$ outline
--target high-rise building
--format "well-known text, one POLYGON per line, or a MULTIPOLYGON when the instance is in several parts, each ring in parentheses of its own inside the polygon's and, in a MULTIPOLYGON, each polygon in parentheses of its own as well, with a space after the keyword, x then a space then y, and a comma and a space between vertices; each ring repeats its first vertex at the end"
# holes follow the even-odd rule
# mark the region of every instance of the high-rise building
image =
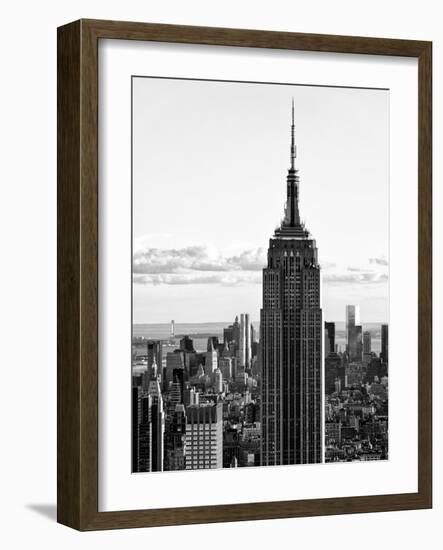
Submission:
POLYGON ((237 348, 239 346, 240 336, 240 325, 238 320, 238 316, 236 316, 234 323, 223 329, 223 339, 224 343, 230 344, 234 344, 234 348, 237 348))
POLYGON ((188 337, 190 336, 184 335, 180 340, 180 349, 183 351, 191 353, 195 353, 195 351, 192 338, 188 337))
POLYGON ((370 354, 371 352, 371 334, 369 331, 365 331, 363 334, 363 353, 366 354, 370 354))
POLYGON ((176 470, 181 470, 185 469, 186 431, 186 417, 184 405, 180 403, 176 405, 171 417, 165 439, 165 470, 171 471, 176 470))
POLYGON ((327 357, 329 353, 335 353, 335 322, 324 322, 325 339, 324 352, 325 357, 327 357))
POLYGON ((232 361, 230 357, 223 357, 219 359, 219 367, 222 373, 224 381, 225 380, 230 380, 232 377, 232 361))
POLYGON ((149 368, 143 373, 142 378, 142 384, 141 384, 143 391, 147 391, 149 390, 149 386, 152 379, 156 379, 158 376, 158 367, 155 356, 154 356, 153 360, 149 368))
POLYGON ((133 436, 137 441, 133 442, 132 457, 132 463, 133 471, 139 472, 158 471, 163 471, 165 417, 163 409, 163 399, 161 394, 159 381, 156 375, 156 364, 154 360, 152 373, 152 377, 148 385, 144 380, 143 387, 133 387, 132 408, 133 436))
POLYGON ((324 360, 325 368, 324 382, 325 386, 325 394, 329 395, 335 392, 335 380, 341 377, 344 382, 344 367, 342 370, 342 360, 341 356, 334 352, 326 356, 324 360))
POLYGON ((137 385, 133 385, 132 388, 132 472, 139 472, 139 428, 141 413, 141 402, 140 398, 141 392, 141 388, 137 385))
POLYGON ((359 362, 363 361, 362 360, 363 345, 362 336, 362 325, 356 325, 355 328, 355 354, 353 359, 350 359, 359 362))
POLYGON ((168 391, 170 385, 173 381, 173 374, 174 370, 179 369, 184 369, 184 352, 181 350, 176 350, 173 352, 168 352, 166 356, 166 370, 165 383, 163 387, 163 391, 168 391))
POLYGON ((228 345, 230 343, 233 341, 233 325, 229 325, 229 326, 224 328, 223 331, 223 339, 224 343, 228 345))
POLYGON ((184 391, 183 401, 185 405, 186 406, 196 404, 200 403, 199 402, 199 394, 194 387, 192 387, 188 384, 184 391))
POLYGON ((153 378, 150 383, 148 393, 150 401, 151 439, 152 450, 151 455, 151 471, 163 471, 164 449, 164 440, 165 418, 163 408, 163 400, 159 382, 157 378, 153 378))
MULTIPOLYGON (((152 438, 152 397, 146 392, 138 393, 138 402, 137 429, 136 462, 135 472, 148 472, 152 471, 152 455, 153 451, 152 438)), ((134 455, 133 457, 133 464, 134 462, 134 455)))
MULTIPOLYGON (((354 305, 346 305, 346 327, 347 349, 351 361, 354 361, 358 359, 358 331, 357 327, 360 323, 359 307, 354 305)), ((360 342, 361 340, 361 325, 360 327, 360 342)))
POLYGON ((321 351, 323 334, 322 312, 320 306, 320 268, 318 262, 316 244, 300 219, 299 208, 299 174, 295 167, 294 116, 294 106, 292 107, 291 143, 290 166, 287 177, 287 201, 283 221, 270 240, 268 249, 267 266, 263 271, 263 306, 261 312, 261 323, 262 415, 261 465, 317 463, 322 461, 322 355, 321 351))
POLYGON ((388 325, 384 323, 381 327, 381 352, 380 356, 382 360, 385 364, 389 362, 389 332, 388 325))
POLYGON ((238 348, 240 341, 240 324, 238 318, 238 316, 236 316, 234 322, 232 326, 233 330, 233 340, 236 347, 238 348))
POLYGON ((242 313, 240 316, 240 331, 239 354, 239 365, 245 368, 249 368, 251 361, 251 327, 250 318, 248 313, 242 313))
POLYGON ((206 376, 212 377, 213 373, 217 367, 218 363, 218 355, 213 342, 212 338, 208 338, 208 349, 205 355, 205 360, 204 371, 206 376))
POLYGON ((207 342, 207 351, 217 350, 219 346, 219 338, 216 336, 209 336, 207 342))
POLYGON ((223 468, 223 427, 222 402, 216 404, 212 403, 202 403, 198 405, 191 405, 186 408, 186 415, 187 419, 186 430, 186 469, 202 469, 223 468))
POLYGON ((159 340, 147 340, 147 366, 149 379, 151 378, 151 374, 150 370, 154 362, 155 362, 160 373, 162 372, 162 342, 159 340))
POLYGON ((222 393, 223 391, 223 376, 221 370, 218 368, 216 368, 213 375, 214 379, 213 383, 214 391, 218 393, 222 393))

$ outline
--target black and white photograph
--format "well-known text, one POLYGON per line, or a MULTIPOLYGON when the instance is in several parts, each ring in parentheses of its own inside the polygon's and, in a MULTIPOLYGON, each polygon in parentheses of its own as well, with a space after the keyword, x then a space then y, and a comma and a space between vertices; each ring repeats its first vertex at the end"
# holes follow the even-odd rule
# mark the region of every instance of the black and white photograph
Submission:
POLYGON ((348 0, 310 2, 226 0, 218 5, 200 0, 36 2, 24 1, 4 4, 2 114, 3 145, 2 276, 2 518, 1 547, 11 550, 44 546, 44 550, 106 549, 227 550, 227 546, 265 550, 289 542, 290 549, 418 550, 441 539, 443 484, 438 482, 443 456, 443 402, 434 390, 443 384, 443 369, 432 365, 442 356, 443 215, 441 98, 443 94, 443 37, 437 2, 375 2, 358 5, 348 0))
POLYGON ((132 310, 132 472, 148 472, 388 460, 389 231, 389 90, 272 83, 217 81, 136 76, 132 78, 132 310))

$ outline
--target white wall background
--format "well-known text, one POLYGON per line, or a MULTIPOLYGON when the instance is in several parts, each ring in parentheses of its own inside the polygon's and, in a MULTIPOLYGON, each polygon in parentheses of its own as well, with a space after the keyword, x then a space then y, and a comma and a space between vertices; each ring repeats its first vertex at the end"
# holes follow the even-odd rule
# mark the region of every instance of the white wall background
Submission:
POLYGON ((82 0, 58 3, 42 0, 38 2, 18 1, 2 9, 0 112, 2 162, 0 166, 1 176, 0 227, 2 262, 0 291, 1 325, 0 369, 5 378, 0 388, 1 426, 0 504, 2 523, 0 539, 6 548, 93 548, 105 543, 109 549, 134 546, 224 549, 249 544, 258 549, 284 543, 292 547, 341 548, 351 545, 360 549, 437 547, 443 515, 441 463, 442 459, 442 401, 435 390, 434 432, 435 472, 435 506, 433 511, 422 511, 135 530, 82 534, 55 524, 56 479, 56 194, 56 27, 81 17, 307 32, 434 40, 434 137, 435 271, 434 388, 441 388, 442 318, 440 303, 442 298, 442 198, 441 179, 442 121, 441 98, 443 94, 441 20, 440 3, 433 0, 353 2, 349 0, 320 1, 276 0, 272 2, 230 0, 207 2, 200 0, 169 0, 145 2, 107 0, 82 0))

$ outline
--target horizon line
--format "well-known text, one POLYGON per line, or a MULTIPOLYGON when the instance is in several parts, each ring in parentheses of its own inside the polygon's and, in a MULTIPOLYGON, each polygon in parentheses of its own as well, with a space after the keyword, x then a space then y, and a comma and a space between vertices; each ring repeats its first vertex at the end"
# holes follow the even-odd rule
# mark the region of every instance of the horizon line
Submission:
MULTIPOLYGON (((235 321, 222 321, 224 320, 216 321, 176 321, 174 318, 174 325, 181 324, 231 324, 235 321)), ((167 321, 157 322, 133 322, 132 324, 133 326, 140 325, 157 325, 162 324, 170 326, 172 320, 167 321)), ((389 321, 365 321, 359 323, 360 325, 371 324, 389 325, 389 321)), ((325 320, 324 318, 323 322, 343 323, 346 324, 346 320, 325 320)), ((256 323, 260 323, 260 320, 253 320, 249 322, 256 323)))

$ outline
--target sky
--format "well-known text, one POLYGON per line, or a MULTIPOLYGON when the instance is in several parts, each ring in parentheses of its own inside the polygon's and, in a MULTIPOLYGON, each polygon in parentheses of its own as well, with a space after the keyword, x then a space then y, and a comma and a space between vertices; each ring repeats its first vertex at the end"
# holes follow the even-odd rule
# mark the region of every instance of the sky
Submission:
POLYGON ((322 281, 322 306, 325 320, 344 321, 346 304, 359 304, 362 322, 388 322, 389 170, 389 91, 307 86, 133 77, 133 323, 199 322, 230 321, 240 312, 249 312, 253 320, 258 320, 261 305, 262 275, 269 240, 282 219, 286 192, 286 177, 289 166, 291 112, 292 97, 295 104, 295 135, 300 183, 300 214, 317 245, 322 281))

